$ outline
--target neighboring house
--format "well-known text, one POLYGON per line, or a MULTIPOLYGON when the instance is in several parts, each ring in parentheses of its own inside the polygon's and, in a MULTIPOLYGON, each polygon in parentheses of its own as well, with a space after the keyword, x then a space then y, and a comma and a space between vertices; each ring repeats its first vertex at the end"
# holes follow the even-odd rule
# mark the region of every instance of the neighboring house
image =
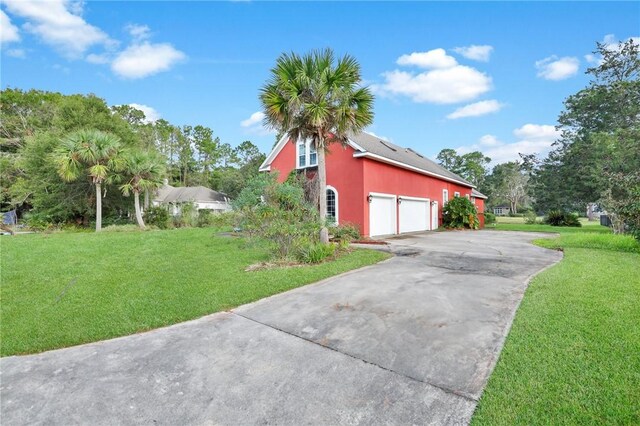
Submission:
MULTIPOLYGON (((363 236, 378 236, 437 229, 441 225, 442 207, 454 194, 474 198, 474 202, 483 209, 485 196, 477 192, 473 195, 474 185, 411 149, 398 146, 373 135, 362 132, 350 138, 346 147, 332 143, 326 159, 327 183, 327 215, 334 218, 338 224, 349 223, 358 225, 363 236)), ((284 136, 276 145, 260 167, 260 171, 279 172, 278 181, 283 182, 293 170, 313 176, 317 169, 317 153, 312 141, 299 141, 293 144, 284 136)))
POLYGON ((498 205, 500 206, 495 206, 493 209, 493 211, 496 216, 505 216, 509 215, 510 211, 510 206, 504 205, 498 205))
POLYGON ((215 212, 223 212, 232 210, 229 198, 224 194, 202 186, 192 187, 174 187, 169 185, 166 179, 163 185, 158 191, 153 201, 154 206, 164 205, 169 207, 169 211, 174 215, 180 214, 181 209, 181 205, 185 203, 193 203, 197 210, 211 210, 215 212))

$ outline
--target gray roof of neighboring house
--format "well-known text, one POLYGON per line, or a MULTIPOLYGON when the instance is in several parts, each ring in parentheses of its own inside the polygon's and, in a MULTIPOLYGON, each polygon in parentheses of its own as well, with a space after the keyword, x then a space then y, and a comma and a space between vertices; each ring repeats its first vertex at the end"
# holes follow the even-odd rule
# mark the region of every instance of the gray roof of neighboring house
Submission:
POLYGON ((471 187, 474 185, 461 177, 437 164, 433 161, 418 153, 410 148, 404 148, 365 132, 361 132, 351 136, 350 139, 369 153, 411 166, 429 173, 436 174, 462 183, 471 187))
POLYGON ((471 196, 473 197, 486 199, 489 198, 485 195, 481 193, 475 189, 472 189, 471 196))
POLYGON ((169 203, 192 202, 227 202, 227 196, 223 193, 201 186, 191 187, 175 187, 168 185, 163 185, 158 191, 154 201, 169 203))

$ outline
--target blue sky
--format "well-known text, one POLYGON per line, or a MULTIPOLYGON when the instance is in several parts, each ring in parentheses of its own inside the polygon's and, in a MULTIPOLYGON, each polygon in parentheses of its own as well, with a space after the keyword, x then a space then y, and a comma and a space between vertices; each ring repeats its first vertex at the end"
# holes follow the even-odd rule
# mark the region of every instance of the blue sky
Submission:
POLYGON ((557 136, 554 126, 564 99, 588 84, 584 71, 599 59, 589 56, 598 40, 615 48, 617 41, 640 36, 640 2, 577 2, 557 3, 501 2, 243 2, 101 2, 4 0, 0 17, 2 41, 1 85, 26 89, 34 88, 65 93, 95 93, 111 104, 138 104, 147 110, 150 117, 162 117, 175 124, 201 124, 211 127, 221 140, 235 146, 247 138, 268 152, 275 136, 260 125, 258 93, 279 53, 291 51, 303 53, 315 48, 331 47, 339 54, 349 53, 359 59, 365 81, 376 93, 375 122, 369 131, 432 157, 443 148, 456 148, 462 153, 479 148, 498 162, 516 159, 519 152, 544 154, 557 136))

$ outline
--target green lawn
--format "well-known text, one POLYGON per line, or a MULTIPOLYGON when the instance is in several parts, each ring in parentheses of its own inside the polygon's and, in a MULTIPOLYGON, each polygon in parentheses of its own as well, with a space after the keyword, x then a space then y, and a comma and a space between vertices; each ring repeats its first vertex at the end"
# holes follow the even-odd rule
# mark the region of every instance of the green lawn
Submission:
POLYGON ((32 353, 125 335, 172 324, 230 308, 385 259, 388 255, 378 251, 358 250, 332 261, 318 265, 245 272, 246 266, 268 259, 265 250, 255 246, 249 246, 240 238, 214 236, 212 229, 180 229, 164 231, 105 233, 67 233, 2 237, 1 274, 1 355, 32 353))
POLYGON ((527 290, 499 360, 481 399, 472 421, 473 425, 556 424, 640 424, 640 246, 629 236, 569 233, 554 239, 536 241, 537 245, 563 249, 565 257, 559 264, 535 277, 527 290))
MULTIPOLYGON (((610 228, 602 226, 596 221, 589 222, 586 218, 580 218, 580 221, 583 227, 559 227, 542 224, 525 224, 523 217, 508 217, 502 216, 496 218, 497 223, 486 226, 486 229, 504 230, 534 232, 574 233, 599 233, 606 234, 611 233, 610 228)), ((540 221, 543 218, 539 217, 540 221)))

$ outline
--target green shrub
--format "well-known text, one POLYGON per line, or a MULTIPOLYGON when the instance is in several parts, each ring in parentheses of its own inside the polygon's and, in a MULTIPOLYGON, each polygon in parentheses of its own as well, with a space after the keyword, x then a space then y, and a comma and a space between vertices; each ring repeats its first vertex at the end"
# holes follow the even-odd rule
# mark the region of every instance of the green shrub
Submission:
POLYGON ((576 214, 561 211, 557 210, 553 210, 548 212, 544 219, 544 223, 553 226, 581 227, 582 226, 576 214))
POLYGON ((536 213, 533 211, 528 211, 524 216, 524 223, 527 224, 537 224, 538 222, 536 213))
POLYGON ((198 227, 207 227, 211 226, 213 222, 213 218, 215 214, 214 212, 208 209, 200 209, 202 210, 198 210, 196 223, 198 227))
POLYGON ((330 235, 332 235, 335 240, 340 241, 344 241, 349 242, 360 239, 361 234, 359 229, 357 225, 349 223, 344 223, 340 225, 332 227, 329 230, 330 235))
POLYGON ((315 242, 304 245, 298 248, 296 255, 297 260, 304 263, 319 263, 334 255, 338 246, 335 244, 324 244, 315 242))
POLYGON ((234 201, 234 206, 237 216, 236 225, 242 229, 252 238, 260 238, 270 245, 273 257, 277 259, 284 259, 298 256, 299 248, 318 243, 319 238, 320 224, 317 209, 305 201, 303 188, 285 183, 281 184, 277 183, 275 175, 265 174, 252 179, 234 201))
POLYGON ((24 219, 25 223, 30 230, 36 231, 44 231, 53 229, 57 226, 50 221, 49 217, 41 214, 35 213, 26 213, 24 219))
POLYGON ((124 225, 110 225, 103 228, 102 229, 103 232, 128 232, 141 231, 140 227, 138 225, 134 224, 128 224, 124 225))
POLYGON ((443 206, 443 226, 446 228, 456 228, 479 229, 479 220, 477 214, 477 210, 474 204, 470 200, 465 197, 454 197, 443 206))
POLYGON ((144 213, 144 220, 145 224, 150 226, 154 226, 160 229, 166 229, 170 226, 171 220, 168 210, 164 207, 160 206, 153 206, 146 209, 144 213))
POLYGON ((485 221, 485 225, 489 224, 493 224, 496 223, 496 215, 491 212, 485 212, 484 215, 485 221))

